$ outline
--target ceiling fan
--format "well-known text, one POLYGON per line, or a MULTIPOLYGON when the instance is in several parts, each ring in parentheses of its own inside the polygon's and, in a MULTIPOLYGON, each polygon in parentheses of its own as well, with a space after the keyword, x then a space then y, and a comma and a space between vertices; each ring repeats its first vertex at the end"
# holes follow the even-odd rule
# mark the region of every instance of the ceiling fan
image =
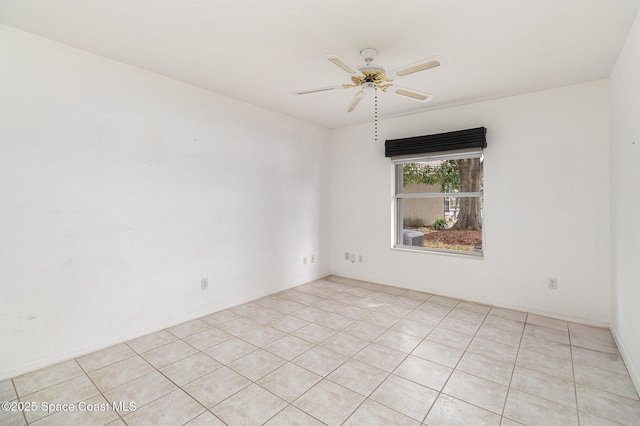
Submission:
POLYGON ((391 70, 387 72, 383 66, 372 63, 378 52, 373 48, 366 48, 359 53, 365 62, 365 66, 353 67, 337 55, 329 54, 322 56, 352 76, 351 77, 352 84, 336 85, 294 92, 296 96, 328 91, 356 88, 360 88, 348 105, 346 112, 352 112, 367 93, 379 89, 384 92, 390 92, 421 102, 429 102, 434 96, 423 92, 396 85, 393 81, 412 74, 446 65, 446 58, 439 56, 432 57, 391 70))

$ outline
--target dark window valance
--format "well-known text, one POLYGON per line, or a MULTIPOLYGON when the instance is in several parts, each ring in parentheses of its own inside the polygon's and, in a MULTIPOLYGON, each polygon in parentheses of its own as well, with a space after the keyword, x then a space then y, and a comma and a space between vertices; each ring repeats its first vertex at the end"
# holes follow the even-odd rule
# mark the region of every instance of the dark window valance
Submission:
POLYGON ((475 148, 486 148, 486 133, 487 129, 483 127, 436 134, 389 140, 385 141, 385 156, 390 157, 404 155, 419 154, 448 151, 475 148))

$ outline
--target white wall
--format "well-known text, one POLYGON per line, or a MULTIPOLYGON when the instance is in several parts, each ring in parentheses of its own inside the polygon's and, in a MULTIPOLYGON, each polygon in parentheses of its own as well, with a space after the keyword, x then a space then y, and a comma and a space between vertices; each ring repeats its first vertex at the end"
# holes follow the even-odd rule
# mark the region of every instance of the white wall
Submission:
POLYGON ((563 88, 384 120, 379 123, 380 142, 374 143, 372 124, 333 130, 331 149, 331 191, 332 203, 331 270, 335 274, 547 314, 558 317, 605 325, 610 319, 609 201, 608 168, 608 80, 603 80, 563 88), (488 130, 484 172, 485 255, 482 260, 456 256, 391 250, 392 165, 384 155, 384 140, 471 128, 484 125, 488 130), (345 251, 364 255, 364 263, 344 261, 345 251), (548 277, 558 278, 559 290, 548 290, 548 277))
POLYGON ((0 286, 0 380, 17 374, 149 332, 253 298, 324 276, 329 272, 329 202, 327 130, 0 25, 0 286), (315 254, 316 264, 302 266, 302 256, 315 254), (200 278, 209 277, 209 291, 200 291, 200 278))
POLYGON ((638 15, 610 78, 611 94, 610 178, 611 210, 612 330, 637 388, 640 390, 640 140, 640 15, 638 15))

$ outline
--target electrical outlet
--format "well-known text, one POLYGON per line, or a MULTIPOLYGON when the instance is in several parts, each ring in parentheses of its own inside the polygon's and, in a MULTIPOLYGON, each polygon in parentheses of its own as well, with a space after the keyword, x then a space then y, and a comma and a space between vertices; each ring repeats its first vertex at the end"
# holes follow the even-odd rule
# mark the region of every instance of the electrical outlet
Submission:
POLYGON ((307 265, 308 261, 307 263, 307 256, 304 256, 303 259, 303 265, 307 265))
POLYGON ((315 256, 312 254, 310 258, 310 262, 313 263, 315 263, 315 256))
POLYGON ((350 254, 350 258, 348 259, 352 262, 350 263, 355 263, 356 259, 356 255, 354 254, 350 254))
POLYGON ((557 278, 549 278, 548 281, 548 285, 549 289, 557 290, 558 288, 558 282, 557 278))
POLYGON ((208 278, 202 278, 201 281, 201 290, 208 290, 208 278))
POLYGON ((345 256, 344 256, 346 261, 348 261, 350 259, 350 255, 349 252, 345 252, 345 256))
POLYGON ((358 257, 359 261, 359 263, 363 263, 363 255, 359 255, 358 257))

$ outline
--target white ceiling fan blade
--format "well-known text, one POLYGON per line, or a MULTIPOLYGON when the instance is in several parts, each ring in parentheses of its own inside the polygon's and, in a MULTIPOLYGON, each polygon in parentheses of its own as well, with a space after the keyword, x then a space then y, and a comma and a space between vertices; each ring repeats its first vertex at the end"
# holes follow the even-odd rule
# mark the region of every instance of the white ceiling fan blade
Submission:
POLYGON ((421 102, 429 102, 434 97, 430 94, 401 86, 393 85, 386 91, 421 102))
POLYGON ((419 72, 439 67, 446 66, 447 62, 445 57, 440 56, 435 56, 407 65, 391 70, 387 74, 387 76, 392 79, 396 79, 419 72))
POLYGON ((349 104, 346 110, 347 114, 353 111, 357 106, 362 99, 366 96, 367 92, 367 91, 364 90, 360 90, 352 99, 349 104))
POLYGON ((332 54, 326 54, 322 56, 346 72, 350 74, 356 75, 361 74, 358 70, 358 68, 353 66, 349 64, 343 59, 340 56, 332 54))
POLYGON ((337 85, 335 86, 330 86, 312 89, 293 92, 294 95, 300 95, 316 93, 328 91, 345 89, 346 87, 343 85, 337 85))

